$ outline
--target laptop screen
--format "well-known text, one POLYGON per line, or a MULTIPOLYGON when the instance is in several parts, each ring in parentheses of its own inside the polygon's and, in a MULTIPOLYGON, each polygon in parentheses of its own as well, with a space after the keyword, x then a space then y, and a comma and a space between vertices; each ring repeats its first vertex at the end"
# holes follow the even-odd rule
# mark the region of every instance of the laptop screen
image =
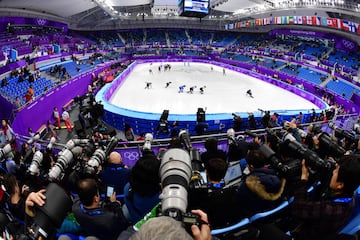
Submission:
POLYGON ((229 165, 226 173, 224 178, 225 184, 228 184, 237 180, 240 180, 242 175, 242 171, 241 169, 240 162, 236 162, 229 165))

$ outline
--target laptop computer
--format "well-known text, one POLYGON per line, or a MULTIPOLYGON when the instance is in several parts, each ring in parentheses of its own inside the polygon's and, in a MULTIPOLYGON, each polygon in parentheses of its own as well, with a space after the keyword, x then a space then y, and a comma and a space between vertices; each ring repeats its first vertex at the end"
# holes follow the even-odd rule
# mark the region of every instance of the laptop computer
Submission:
POLYGON ((239 161, 235 162, 231 162, 228 167, 227 171, 224 178, 225 186, 231 186, 236 184, 240 182, 241 181, 242 173, 241 167, 239 161))

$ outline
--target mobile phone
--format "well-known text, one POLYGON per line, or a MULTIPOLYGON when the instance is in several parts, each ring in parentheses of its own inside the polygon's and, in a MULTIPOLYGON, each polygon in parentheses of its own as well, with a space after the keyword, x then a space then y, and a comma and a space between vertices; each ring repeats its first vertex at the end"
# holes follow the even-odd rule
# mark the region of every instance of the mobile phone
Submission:
POLYGON ((111 195, 112 195, 114 191, 114 187, 112 186, 107 186, 106 195, 107 197, 111 197, 111 195))

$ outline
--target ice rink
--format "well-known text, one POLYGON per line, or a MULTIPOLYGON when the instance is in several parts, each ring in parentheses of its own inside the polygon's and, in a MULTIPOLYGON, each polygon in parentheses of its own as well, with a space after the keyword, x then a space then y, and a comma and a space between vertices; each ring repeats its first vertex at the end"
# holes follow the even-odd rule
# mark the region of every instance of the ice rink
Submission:
MULTIPOLYGON (((283 89, 249 76, 227 69, 223 72, 223 68, 213 65, 202 63, 196 63, 168 62, 171 66, 171 70, 164 71, 162 66, 159 72, 160 63, 149 64, 149 63, 137 65, 127 78, 114 93, 110 100, 111 104, 127 109, 143 112, 158 113, 162 113, 164 109, 168 109, 170 114, 195 114, 199 107, 205 109, 207 114, 216 113, 251 112, 259 111, 258 109, 274 111, 305 109, 319 109, 316 105, 294 94, 283 89), (184 92, 179 94, 179 86, 185 85, 184 92), (253 98, 246 95, 247 89, 251 89, 253 98), (188 93, 190 87, 195 86, 193 94, 188 93), (151 83, 149 89, 145 88, 147 82, 151 83), (200 94, 200 87, 204 87, 204 93, 200 94), (166 82, 171 82, 169 86, 166 89, 166 82)), ((162 63, 163 66, 167 63, 162 63)))

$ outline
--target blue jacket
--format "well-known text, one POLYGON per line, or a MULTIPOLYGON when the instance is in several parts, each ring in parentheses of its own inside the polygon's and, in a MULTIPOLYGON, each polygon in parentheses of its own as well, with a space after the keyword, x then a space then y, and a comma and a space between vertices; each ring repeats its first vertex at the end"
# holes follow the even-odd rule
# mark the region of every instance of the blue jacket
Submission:
POLYGON ((125 199, 124 197, 126 207, 127 207, 130 215, 131 221, 134 225, 136 223, 143 218, 146 214, 152 210, 154 206, 160 202, 159 196, 161 192, 156 193, 152 196, 142 196, 130 190, 130 185, 129 183, 125 185, 124 191, 125 199))
POLYGON ((131 170, 132 169, 124 168, 123 165, 117 164, 107 164, 100 173, 100 178, 104 184, 105 185, 109 185, 114 186, 114 190, 116 193, 118 195, 123 193, 124 186, 129 182, 129 177, 131 170))

